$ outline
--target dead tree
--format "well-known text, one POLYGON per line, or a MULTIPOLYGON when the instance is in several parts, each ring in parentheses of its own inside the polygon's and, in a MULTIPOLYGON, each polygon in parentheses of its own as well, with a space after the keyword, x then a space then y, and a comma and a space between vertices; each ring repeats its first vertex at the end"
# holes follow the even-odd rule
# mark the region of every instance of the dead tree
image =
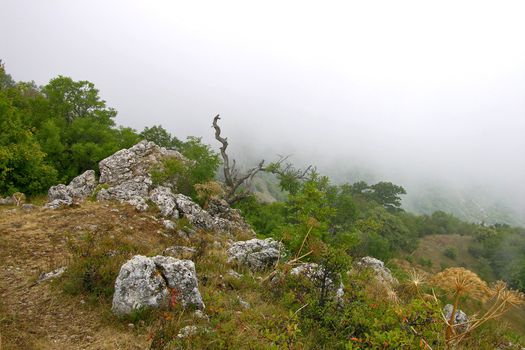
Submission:
POLYGON ((295 176, 298 179, 305 179, 311 170, 311 165, 305 171, 297 170, 288 162, 283 168, 283 164, 288 158, 288 156, 280 156, 279 160, 266 166, 264 160, 261 160, 258 165, 242 173, 237 168, 235 158, 231 162, 227 153, 228 139, 221 136, 221 130, 218 124, 218 120, 220 120, 220 116, 216 115, 213 120, 213 127, 215 130, 215 137, 221 144, 220 150, 223 161, 223 169, 226 187, 227 187, 225 197, 226 201, 231 205, 249 196, 251 193, 249 189, 254 176, 260 172, 268 172, 279 175, 295 176))

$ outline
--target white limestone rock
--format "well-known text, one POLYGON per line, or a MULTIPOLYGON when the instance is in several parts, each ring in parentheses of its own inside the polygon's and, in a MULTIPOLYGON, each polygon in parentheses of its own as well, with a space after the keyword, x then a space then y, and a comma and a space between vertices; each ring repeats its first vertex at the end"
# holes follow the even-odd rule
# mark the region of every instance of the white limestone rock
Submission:
POLYGON ((319 288, 323 288, 323 283, 325 283, 325 288, 327 288, 330 293, 330 296, 334 298, 338 303, 342 303, 344 295, 344 286, 341 280, 341 275, 333 276, 325 276, 327 273, 323 267, 315 263, 303 263, 291 269, 290 274, 296 276, 303 276, 307 278, 313 282, 315 286, 319 288), (335 277, 339 280, 334 282, 334 278, 335 277))
POLYGON ((112 310, 115 314, 120 315, 129 314, 135 310, 147 307, 153 307, 157 308, 162 306, 168 302, 169 292, 167 288, 166 283, 160 273, 158 273, 156 264, 152 259, 141 255, 137 255, 125 263, 121 268, 115 283, 115 290, 112 305, 112 310))
POLYGON ((60 184, 52 187, 48 190, 48 203, 43 207, 50 209, 56 209, 63 206, 69 206, 75 203, 82 202, 95 191, 97 183, 94 170, 89 170, 74 178, 69 185, 60 184))
POLYGON ((378 281, 392 285, 398 284, 397 280, 392 274, 390 270, 385 266, 384 262, 378 259, 371 257, 367 256, 360 259, 355 265, 359 268, 369 268, 373 270, 375 274, 378 281))
POLYGON ((151 258, 137 255, 125 263, 122 267, 115 283, 112 309, 115 314, 120 315, 128 314, 137 309, 148 307, 160 308, 167 305, 171 294, 170 290, 175 290, 177 299, 184 307, 193 306, 198 309, 203 309, 204 305, 199 291, 194 262, 187 260, 179 260, 171 257, 157 256, 151 258))
POLYGON ((149 199, 154 203, 155 203, 160 211, 162 216, 166 218, 178 218, 179 216, 175 199, 175 195, 172 193, 170 188, 162 186, 160 186, 150 191, 149 195, 149 199))
POLYGON ((196 203, 191 200, 191 198, 182 194, 175 194, 174 199, 180 216, 186 218, 194 227, 209 230, 213 229, 214 225, 214 221, 212 216, 208 212, 204 210, 196 203))
MULTIPOLYGON (((456 332, 462 333, 463 332, 467 329, 468 317, 462 310, 458 309, 455 312, 454 321, 453 319, 454 325, 455 330, 456 328, 456 332)), ((453 308, 453 304, 447 304, 443 309, 443 314, 445 317, 447 321, 449 321, 452 315, 453 308)))
POLYGON ((102 200, 115 199, 121 202, 125 202, 135 206, 138 210, 143 211, 148 208, 146 201, 153 184, 150 172, 153 166, 160 163, 165 157, 173 157, 183 160, 184 158, 179 152, 159 147, 155 143, 144 140, 130 148, 121 150, 106 158, 99 162, 100 176, 100 184, 106 184, 110 187, 99 192, 96 200, 102 200))
POLYGON ((253 239, 245 241, 238 241, 233 243, 227 251, 228 258, 228 262, 247 266, 254 271, 263 270, 272 266, 276 263, 278 259, 285 256, 283 244, 270 238, 262 240, 260 239, 253 239))

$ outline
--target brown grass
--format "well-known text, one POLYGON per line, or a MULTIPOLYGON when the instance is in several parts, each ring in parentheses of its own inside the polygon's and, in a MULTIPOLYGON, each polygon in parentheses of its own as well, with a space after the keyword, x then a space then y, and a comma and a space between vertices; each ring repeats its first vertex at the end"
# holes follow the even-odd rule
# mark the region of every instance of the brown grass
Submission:
POLYGON ((82 296, 74 297, 64 294, 51 281, 35 285, 35 281, 41 272, 48 271, 68 264, 70 257, 67 240, 79 238, 87 233, 95 235, 107 235, 111 237, 125 237, 141 245, 162 249, 170 242, 161 234, 162 227, 151 213, 138 214, 130 207, 121 205, 93 203, 88 202, 79 207, 54 211, 39 209, 27 212, 17 208, 0 207, 0 330, 2 350, 9 349, 142 349, 148 346, 146 336, 138 334, 124 324, 112 321, 106 309, 85 303, 82 296))
MULTIPOLYGON (((414 258, 414 263, 416 263, 421 259, 429 259, 433 262, 431 267, 425 267, 425 270, 436 273, 442 270, 442 266, 450 267, 459 266, 465 267, 474 270, 474 271, 479 270, 479 261, 471 255, 468 251, 469 246, 472 245, 474 239, 470 236, 464 236, 457 234, 447 234, 445 235, 430 235, 422 238, 418 247, 414 253, 412 254, 414 258), (446 248, 454 248, 457 252, 457 258, 453 259, 446 257, 443 253, 446 248)), ((492 279, 495 277, 491 275, 483 278, 492 279)))

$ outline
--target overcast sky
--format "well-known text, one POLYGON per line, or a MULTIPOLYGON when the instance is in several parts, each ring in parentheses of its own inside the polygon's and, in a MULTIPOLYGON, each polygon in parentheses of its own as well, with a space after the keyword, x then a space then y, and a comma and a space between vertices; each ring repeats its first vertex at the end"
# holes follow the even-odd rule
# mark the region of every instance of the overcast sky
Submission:
POLYGON ((94 82, 109 105, 119 110, 118 123, 140 129, 147 125, 161 124, 178 136, 199 135, 212 142, 211 118, 218 112, 223 116, 223 129, 233 143, 261 153, 292 153, 299 159, 310 159, 319 164, 332 163, 335 158, 341 168, 366 167, 386 178, 402 182, 411 178, 436 179, 501 188, 517 199, 525 197, 525 2, 521 1, 245 1, 91 1, 0 0, 0 56, 13 78, 43 84, 59 74, 94 82))

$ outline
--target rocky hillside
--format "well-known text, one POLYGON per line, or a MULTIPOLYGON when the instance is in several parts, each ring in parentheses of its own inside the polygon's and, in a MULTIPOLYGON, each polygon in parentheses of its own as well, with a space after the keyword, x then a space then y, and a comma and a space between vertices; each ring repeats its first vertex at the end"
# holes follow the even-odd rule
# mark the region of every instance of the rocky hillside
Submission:
MULTIPOLYGON (((307 261, 311 252, 302 251, 310 230, 294 255, 282 243, 270 238, 259 239, 240 213, 218 197, 211 196, 202 207, 189 197, 173 191, 174 183, 155 183, 150 170, 169 157, 189 163, 181 154, 144 141, 128 149, 124 149, 101 161, 99 179, 91 169, 66 184, 49 188, 48 201, 42 206, 23 204, 23 196, 4 200, 0 212, 0 349, 215 349, 228 349, 405 348, 441 348, 445 329, 458 337, 471 330, 468 316, 455 306, 445 304, 419 285, 422 280, 416 273, 407 283, 406 272, 399 270, 396 277, 380 260, 370 257, 358 258, 352 265, 346 256, 327 255, 326 259, 317 262, 307 261)), ((470 348, 517 348, 498 330, 487 336, 467 339, 470 348)), ((491 296, 503 308, 508 307, 495 292, 480 282, 484 293, 491 296)), ((452 272, 462 275, 465 271, 458 269, 452 272)), ((443 281, 451 280, 445 275, 443 281)))

